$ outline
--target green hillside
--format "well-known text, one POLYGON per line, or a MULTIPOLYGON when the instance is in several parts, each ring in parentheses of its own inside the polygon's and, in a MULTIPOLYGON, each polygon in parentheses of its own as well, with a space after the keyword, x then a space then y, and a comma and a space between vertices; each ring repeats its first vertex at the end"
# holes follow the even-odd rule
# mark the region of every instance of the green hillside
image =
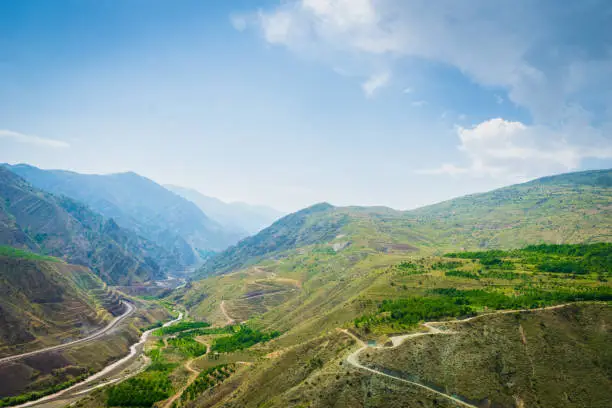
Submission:
POLYGON ((288 252, 314 244, 329 243, 332 248, 359 247, 365 252, 440 254, 452 250, 498 248, 516 248, 535 243, 570 243, 612 241, 612 184, 612 170, 600 170, 553 176, 485 193, 463 197, 415 210, 402 212, 382 207, 335 207, 328 204, 319 204, 282 218, 266 229, 211 258, 199 272, 200 276, 236 270, 266 258, 283 256, 288 252))
POLYGON ((62 196, 55 196, 32 187, 27 182, 4 167, 0 166, 0 245, 7 245, 57 257, 72 263, 88 266, 100 276, 105 282, 115 284, 126 284, 160 278, 165 275, 158 265, 149 255, 154 249, 150 243, 134 234, 120 228, 111 220, 107 220, 84 205, 62 196))
MULTIPOLYGON (((223 400, 228 406, 328 406, 334 406, 337 397, 340 406, 410 406, 407 401, 420 401, 425 406, 455 406, 450 402, 418 390, 343 366, 351 341, 336 331, 345 328, 365 341, 387 344, 392 335, 419 332, 421 321, 450 320, 511 309, 542 307, 584 301, 612 302, 611 270, 612 188, 608 182, 610 170, 554 176, 485 193, 468 196, 412 211, 401 212, 386 208, 336 207, 324 203, 282 218, 267 229, 212 258, 198 273, 207 278, 193 282, 171 299, 185 305, 192 315, 221 325, 238 320, 265 332, 279 331, 284 334, 266 344, 252 347, 252 354, 270 356, 239 381, 241 390, 223 400)), ((585 368, 575 358, 596 358, 604 364, 608 357, 599 339, 581 349, 570 340, 578 333, 596 334, 596 328, 579 326, 542 315, 536 318, 554 325, 550 332, 572 353, 560 360, 569 384, 591 385, 570 373, 573 367, 579 372, 585 368)), ((555 406, 557 399, 543 395, 558 386, 549 376, 531 388, 520 388, 519 400, 532 401, 533 395, 542 395, 543 406, 555 406)), ((508 406, 508 394, 502 384, 489 379, 488 403, 508 406)), ((451 389, 469 401, 485 404, 481 394, 472 386, 451 389)), ((600 322, 610 318, 610 308, 584 305, 584 312, 600 322)), ((432 375, 425 383, 434 387, 453 387, 457 384, 432 375)), ((594 392, 590 400, 583 394, 568 397, 598 404, 610 394, 594 392)), ((472 346, 473 359, 490 359, 503 351, 482 351, 472 346)), ((501 359, 524 362, 511 347, 501 359)), ((555 360, 543 360, 536 370, 553 370, 555 360)), ((547 342, 535 342, 530 352, 536 354, 547 348, 547 342)), ((516 373, 516 381, 525 382, 527 372, 516 373)), ((210 401, 209 393, 196 400, 203 405, 210 401)), ((452 364, 469 367, 470 361, 454 360, 452 364)), ((371 363, 386 371, 386 361, 371 363)), ((598 382, 607 375, 605 369, 597 374, 598 382)), ((456 379, 468 374, 457 370, 456 379)), ((394 353, 389 350, 387 359, 392 362, 394 353)), ((231 352, 222 362, 232 362, 231 352)))
POLYGON ((234 246, 224 251, 219 255, 210 259, 198 273, 202 275, 209 273, 221 273, 233 270, 255 262, 266 256, 308 245, 322 243, 329 241, 336 237, 340 228, 348 222, 348 216, 334 212, 334 207, 326 203, 321 203, 286 216, 254 236, 246 238, 234 246))
MULTIPOLYGON (((345 329, 362 339, 381 345, 389 344, 390 336, 423 331, 422 321, 448 321, 482 315, 478 325, 466 324, 453 330, 466 330, 452 338, 444 335, 428 337, 395 350, 364 351, 360 360, 374 368, 442 390, 476 404, 511 407, 516 396, 529 407, 536 398, 542 407, 573 406, 571 401, 580 401, 583 406, 602 406, 612 396, 602 386, 611 370, 606 328, 611 318, 612 286, 612 248, 610 243, 569 245, 533 245, 522 249, 461 252, 438 256, 376 251, 366 252, 351 246, 335 252, 326 244, 303 247, 303 251, 285 255, 236 272, 211 277, 195 282, 174 300, 186 305, 193 316, 203 317, 220 325, 225 324, 228 316, 265 332, 281 331, 281 337, 250 349, 250 358, 257 361, 247 375, 234 377, 236 393, 203 393, 192 406, 201 406, 219 398, 228 406, 302 407, 407 406, 418 400, 422 406, 456 406, 421 389, 347 366, 346 355, 359 347, 348 336, 337 329, 345 329), (510 309, 528 309, 567 304, 579 301, 579 306, 522 315, 494 315, 510 309), (537 381, 530 377, 531 368, 540 374, 537 381), (547 374, 561 369, 562 378, 547 374), (593 371, 593 382, 584 374, 593 371), (567 398, 558 392, 567 388, 567 398), (520 345, 525 335, 526 346, 520 345), (545 356, 534 361, 534 356, 545 356)), ((223 356, 219 363, 232 362, 246 357, 233 353, 223 356)))
POLYGON ((404 215, 412 228, 431 239, 430 247, 441 248, 449 250, 484 248, 514 248, 538 242, 559 243, 568 243, 612 241, 612 170, 598 170, 552 176, 486 193, 463 197, 408 212, 404 215))

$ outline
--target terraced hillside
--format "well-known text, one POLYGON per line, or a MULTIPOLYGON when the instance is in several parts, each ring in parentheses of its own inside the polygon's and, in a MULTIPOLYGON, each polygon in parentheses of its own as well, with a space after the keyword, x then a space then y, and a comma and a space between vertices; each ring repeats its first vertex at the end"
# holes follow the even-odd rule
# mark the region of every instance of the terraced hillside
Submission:
POLYGON ((436 407, 605 406, 612 396, 604 384, 610 375, 609 322, 612 317, 611 243, 578 245, 536 245, 517 250, 450 253, 445 256, 410 256, 374 252, 350 265, 350 247, 333 255, 316 249, 235 272, 194 282, 182 299, 196 317, 201 315, 223 325, 229 318, 266 332, 281 331, 282 336, 244 351, 223 354, 218 364, 247 360, 255 363, 243 378, 234 378, 216 393, 205 393, 198 400, 202 406, 337 407, 436 407), (279 302, 278 292, 269 288, 282 286, 295 289, 279 302), (248 303, 253 292, 270 303, 266 306, 248 303))
POLYGON ((105 325, 111 318, 124 312, 125 308, 118 294, 107 289, 106 285, 86 267, 67 264, 57 259, 39 257, 33 254, 4 247, 0 252, 0 357, 27 352, 85 337, 105 325))
POLYGON ((156 262, 147 255, 150 244, 145 240, 121 228, 112 220, 107 220, 84 205, 67 198, 55 196, 32 187, 25 180, 0 165, 0 244, 29 249, 36 252, 59 257, 71 263, 88 266, 106 282, 116 284, 127 284, 161 278, 165 275, 156 262))

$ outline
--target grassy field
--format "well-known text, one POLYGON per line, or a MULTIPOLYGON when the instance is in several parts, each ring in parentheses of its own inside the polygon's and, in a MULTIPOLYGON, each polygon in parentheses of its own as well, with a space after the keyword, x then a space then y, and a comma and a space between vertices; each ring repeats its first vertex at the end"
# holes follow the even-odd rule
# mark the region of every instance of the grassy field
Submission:
POLYGON ((59 262, 64 262, 57 258, 49 256, 45 256, 24 250, 7 246, 0 246, 0 257, 8 257, 24 259, 44 261, 59 262))

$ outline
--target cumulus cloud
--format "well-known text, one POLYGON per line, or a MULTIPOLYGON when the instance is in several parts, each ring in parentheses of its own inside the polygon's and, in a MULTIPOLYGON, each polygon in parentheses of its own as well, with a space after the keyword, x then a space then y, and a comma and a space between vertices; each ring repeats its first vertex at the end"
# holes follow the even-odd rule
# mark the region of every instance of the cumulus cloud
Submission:
POLYGON ((0 139, 10 139, 15 141, 21 143, 39 146, 55 148, 66 148, 70 147, 69 143, 63 141, 35 136, 33 135, 28 135, 21 133, 9 130, 0 130, 0 139))
POLYGON ((520 181, 552 173, 578 169, 581 161, 587 158, 596 158, 603 159, 612 158, 612 147, 599 131, 593 128, 583 128, 583 143, 570 142, 572 138, 560 131, 556 132, 548 128, 539 126, 529 126, 517 121, 508 121, 501 118, 495 118, 468 128, 457 126, 456 130, 460 142, 458 149, 463 155, 468 165, 462 166, 447 163, 437 168, 419 171, 424 174, 470 175, 480 177, 489 177, 511 181, 520 181))
POLYGON ((362 84, 362 88, 367 97, 371 97, 379 88, 383 87, 388 84, 390 77, 389 73, 386 72, 373 75, 369 78, 362 84))

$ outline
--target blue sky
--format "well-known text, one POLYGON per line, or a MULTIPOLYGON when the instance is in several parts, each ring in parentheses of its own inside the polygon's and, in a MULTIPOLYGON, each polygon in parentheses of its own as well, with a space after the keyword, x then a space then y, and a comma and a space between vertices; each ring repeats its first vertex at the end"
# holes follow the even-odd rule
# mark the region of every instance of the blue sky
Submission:
POLYGON ((225 200, 267 204, 289 212, 322 200, 339 205, 383 205, 405 209, 554 173, 583 169, 612 167, 612 7, 611 1, 431 1, 417 0, 182 1, 158 0, 56 1, 5 0, 0 3, 0 162, 26 162, 45 168, 61 168, 90 173, 134 171, 162 183, 182 185, 225 200))

